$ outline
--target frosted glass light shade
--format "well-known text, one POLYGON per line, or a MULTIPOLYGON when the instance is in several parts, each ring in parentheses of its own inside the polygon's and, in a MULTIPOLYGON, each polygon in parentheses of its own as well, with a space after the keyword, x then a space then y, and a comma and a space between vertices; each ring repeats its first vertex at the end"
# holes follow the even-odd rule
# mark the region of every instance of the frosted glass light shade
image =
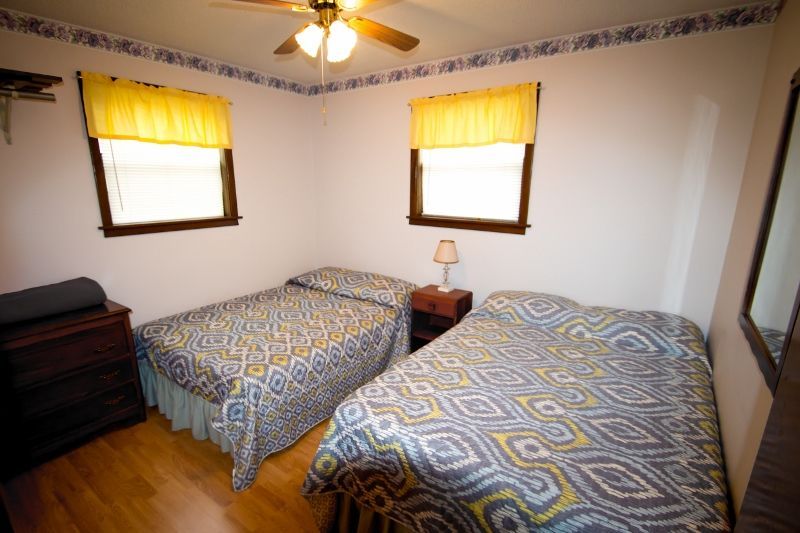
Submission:
POLYGON ((312 57, 316 57, 323 37, 324 31, 318 24, 310 24, 301 32, 295 35, 296 40, 305 53, 312 57))
POLYGON ((441 240, 438 245, 433 260, 438 263, 449 264, 457 263, 459 260, 454 240, 441 240))
POLYGON ((330 26, 328 31, 327 44, 328 51, 327 56, 328 61, 332 63, 342 61, 348 58, 357 40, 356 32, 340 20, 336 20, 330 26))

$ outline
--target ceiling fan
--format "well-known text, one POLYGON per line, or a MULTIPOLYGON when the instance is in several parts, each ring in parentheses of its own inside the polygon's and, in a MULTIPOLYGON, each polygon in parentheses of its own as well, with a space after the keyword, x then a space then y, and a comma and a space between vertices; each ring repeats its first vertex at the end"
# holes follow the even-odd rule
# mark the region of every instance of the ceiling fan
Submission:
POLYGON ((420 43, 419 39, 374 21, 358 16, 346 18, 341 13, 354 11, 378 0, 308 0, 308 5, 280 0, 236 0, 238 1, 288 9, 296 12, 317 13, 318 19, 303 26, 279 46, 273 53, 280 55, 292 53, 299 47, 312 57, 316 57, 320 47, 327 47, 327 58, 330 63, 345 60, 350 54, 356 42, 356 32, 380 41, 403 51, 410 51, 420 43))

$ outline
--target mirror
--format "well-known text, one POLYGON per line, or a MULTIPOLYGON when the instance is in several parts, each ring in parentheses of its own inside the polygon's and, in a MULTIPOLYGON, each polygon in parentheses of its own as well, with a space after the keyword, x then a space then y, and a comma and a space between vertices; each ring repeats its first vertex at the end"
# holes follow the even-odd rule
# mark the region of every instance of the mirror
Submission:
POLYGON ((794 323, 798 311, 800 279, 800 115, 797 111, 800 88, 800 70, 794 76, 781 140, 753 261, 750 278, 740 321, 768 385, 774 392, 788 340, 791 336, 790 325, 794 323))

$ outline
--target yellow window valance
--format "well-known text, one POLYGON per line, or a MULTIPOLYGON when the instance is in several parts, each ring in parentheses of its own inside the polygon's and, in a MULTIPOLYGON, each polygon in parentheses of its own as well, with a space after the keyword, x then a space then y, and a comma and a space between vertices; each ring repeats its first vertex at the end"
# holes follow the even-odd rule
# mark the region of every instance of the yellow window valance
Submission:
POLYGON ((172 88, 151 86, 120 78, 115 79, 103 74, 82 71, 83 87, 83 97, 88 133, 92 137, 110 139, 128 139, 148 142, 177 144, 202 147, 231 148, 232 142, 229 100, 219 96, 200 94, 172 88))
POLYGON ((537 110, 537 82, 528 83, 448 95, 414 99, 409 102, 412 107, 410 137, 411 149, 447 148, 486 145, 501 142, 534 144, 537 110))

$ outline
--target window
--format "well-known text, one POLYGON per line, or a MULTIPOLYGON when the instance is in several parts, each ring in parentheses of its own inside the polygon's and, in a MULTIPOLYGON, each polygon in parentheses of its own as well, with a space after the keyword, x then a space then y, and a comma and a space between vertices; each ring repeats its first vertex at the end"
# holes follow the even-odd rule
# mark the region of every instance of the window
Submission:
POLYGON ((529 144, 496 143, 491 145, 476 147, 421 149, 412 151, 412 191, 410 224, 416 224, 515 233, 524 233, 526 226, 533 146, 529 144))
POLYGON ((113 80, 107 76, 90 73, 81 73, 90 151, 94 169, 103 230, 106 237, 234 225, 239 223, 227 120, 227 100, 212 96, 150 86, 126 80, 113 80), (145 109, 125 107, 136 105, 149 98, 145 109), (208 116, 215 106, 223 111, 216 116, 208 116), (87 81, 97 84, 87 91, 87 81), (209 130, 217 121, 217 130, 209 130))
POLYGON ((111 215, 113 224, 140 223, 158 221, 194 219, 225 216, 222 198, 222 182, 220 178, 221 158, 223 154, 219 149, 157 144, 125 140, 100 139, 98 144, 102 158, 111 215))
POLYGON ((531 83, 513 86, 412 100, 411 139, 411 165, 410 224, 522 234, 528 229, 527 214, 530 189, 538 84, 531 83))
POLYGON ((204 148, 126 140, 97 139, 90 137, 89 143, 94 169, 104 233, 108 237, 233 225, 237 225, 239 217, 237 211, 232 158, 232 151, 226 149, 204 148))

